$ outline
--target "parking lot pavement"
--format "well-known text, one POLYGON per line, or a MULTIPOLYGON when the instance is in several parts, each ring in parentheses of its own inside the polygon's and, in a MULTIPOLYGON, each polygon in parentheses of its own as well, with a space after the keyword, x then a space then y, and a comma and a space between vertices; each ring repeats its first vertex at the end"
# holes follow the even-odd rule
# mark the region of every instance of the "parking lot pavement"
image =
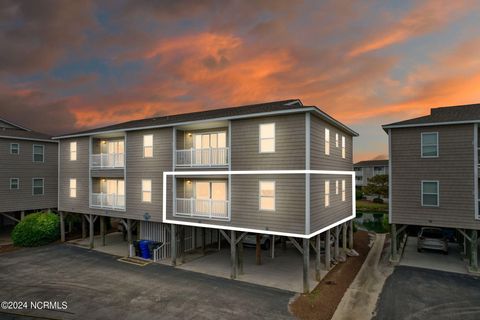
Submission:
MULTIPOLYGON (((114 256, 69 245, 51 245, 43 247, 23 249, 0 255, 0 301, 66 301, 69 307, 65 310, 37 310, 17 311, 21 314, 57 319, 219 319, 286 319, 291 317, 288 311, 288 304, 294 293, 177 269, 172 267, 156 264, 150 264, 144 267, 118 262, 114 256)), ((7 314, 2 314, 0 309, 0 318, 6 318, 7 314)))
POLYGON ((412 267, 398 266, 390 277, 386 281, 378 302, 375 319, 381 320, 385 319, 432 320, 456 319, 469 320, 480 319, 480 278, 467 275, 412 267))

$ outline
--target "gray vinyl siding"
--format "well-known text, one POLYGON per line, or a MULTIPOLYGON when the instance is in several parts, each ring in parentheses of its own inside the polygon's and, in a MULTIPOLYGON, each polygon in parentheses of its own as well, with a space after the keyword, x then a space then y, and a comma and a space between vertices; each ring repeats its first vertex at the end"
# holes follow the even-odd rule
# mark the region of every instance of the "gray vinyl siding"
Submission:
POLYGON ((305 169, 305 114, 297 114, 237 120, 231 120, 231 154, 232 170, 301 170, 305 169), (275 123, 275 153, 259 153, 259 125, 265 123, 275 123))
POLYGON ((311 206, 310 210, 311 218, 311 232, 317 231, 352 215, 353 210, 352 203, 352 188, 351 175, 327 175, 311 174, 311 206), (330 180, 330 205, 325 207, 325 180, 330 180), (345 180, 345 191, 346 189, 345 201, 342 201, 342 180, 345 180), (339 180, 339 193, 336 195, 336 181, 339 180))
POLYGON ((434 126, 426 127, 391 129, 391 142, 392 188, 391 215, 392 223, 413 225, 464 228, 480 228, 480 222, 475 220, 474 197, 474 160, 473 139, 474 127, 471 123, 464 125, 434 126), (421 207, 421 184, 421 180, 439 180, 439 207, 421 207), (439 132, 439 158, 421 158, 421 132, 439 132))
POLYGON ((94 213, 89 207, 89 137, 77 137, 79 138, 66 139, 60 140, 59 148, 60 152, 60 159, 59 204, 59 210, 61 211, 83 213, 94 213), (71 198, 69 194, 69 189, 70 179, 76 179, 77 193, 76 198, 71 198), (77 160, 71 161, 70 158, 70 142, 77 142, 77 160))
POLYGON ((124 168, 118 168, 116 169, 92 169, 91 172, 91 177, 102 178, 124 178, 124 168))
POLYGON ((51 208, 57 208, 57 186, 58 180, 57 176, 58 172, 57 164, 58 148, 56 143, 12 139, 6 138, 0 138, 0 212, 7 212, 33 210, 51 208), (32 195, 32 178, 44 178, 44 195, 32 195), (44 162, 33 162, 33 144, 38 145, 44 145, 44 162), (16 190, 10 190, 10 178, 19 178, 20 189, 16 190), (10 143, 17 143, 20 147, 20 154, 10 154, 10 143))
MULTIPOLYGON (((191 218, 173 217, 172 211, 168 211, 167 217, 174 220, 228 226, 283 232, 296 233, 304 233, 305 229, 305 176, 302 174, 291 174, 287 175, 231 175, 231 193, 232 197, 231 210, 231 221, 225 221, 212 220, 197 218, 191 218), (273 180, 276 184, 276 207, 275 211, 263 211, 259 210, 259 180, 273 180)), ((182 191, 182 187, 177 185, 177 190, 182 191)), ((168 199, 173 199, 170 195, 168 199)))
POLYGON ((313 115, 311 117, 311 170, 342 170, 353 171, 353 137, 349 134, 333 126, 313 115), (330 129, 330 155, 325 155, 325 128, 330 129), (342 136, 345 136, 346 156, 344 160, 342 157, 342 149, 341 144, 342 136), (335 139, 335 134, 339 133, 339 146, 336 148, 335 139))
POLYGON ((126 179, 125 183, 126 187, 126 215, 130 218, 143 220, 146 213, 150 216, 150 221, 162 222, 162 205, 163 171, 172 171, 173 141, 173 128, 162 128, 157 129, 136 131, 130 131, 127 133, 126 150, 126 179), (142 202, 142 179, 152 179, 152 203, 142 202), (153 158, 143 158, 143 136, 153 134, 153 158))

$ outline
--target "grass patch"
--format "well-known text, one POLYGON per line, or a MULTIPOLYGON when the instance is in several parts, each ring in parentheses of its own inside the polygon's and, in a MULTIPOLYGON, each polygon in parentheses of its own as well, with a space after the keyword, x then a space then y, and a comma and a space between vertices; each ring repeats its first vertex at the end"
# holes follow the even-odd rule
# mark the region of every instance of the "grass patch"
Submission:
POLYGON ((356 208, 357 212, 367 212, 371 213, 375 212, 382 213, 387 213, 388 211, 388 204, 382 203, 374 203, 370 201, 364 200, 357 200, 356 203, 356 208))

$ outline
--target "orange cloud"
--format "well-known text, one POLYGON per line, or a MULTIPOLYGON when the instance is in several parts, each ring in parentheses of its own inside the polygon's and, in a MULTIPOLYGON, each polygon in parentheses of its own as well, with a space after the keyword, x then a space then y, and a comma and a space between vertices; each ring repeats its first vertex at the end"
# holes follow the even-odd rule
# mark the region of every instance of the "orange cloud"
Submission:
POLYGON ((364 42, 357 45, 347 55, 353 57, 372 51, 381 49, 407 40, 411 38, 423 35, 427 33, 435 31, 443 27, 463 13, 467 12, 471 8, 472 1, 445 1, 432 0, 422 3, 419 7, 415 7, 396 23, 382 30, 376 29, 371 37, 367 38, 364 42))

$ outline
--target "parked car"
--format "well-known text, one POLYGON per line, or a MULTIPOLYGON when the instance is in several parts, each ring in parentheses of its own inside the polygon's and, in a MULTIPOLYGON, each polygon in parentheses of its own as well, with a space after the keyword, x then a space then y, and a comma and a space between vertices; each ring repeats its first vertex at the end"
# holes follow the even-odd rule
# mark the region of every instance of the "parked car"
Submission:
MULTIPOLYGON (((261 248, 264 250, 269 250, 270 248, 271 242, 270 235, 262 235, 260 236, 260 240, 261 248)), ((243 242, 244 246, 256 246, 256 234, 248 234, 243 238, 243 242)), ((280 238, 279 236, 275 236, 275 243, 276 243, 280 242, 280 238)))
POLYGON ((442 229, 438 228, 422 227, 418 235, 417 246, 417 251, 420 252, 424 249, 438 250, 443 252, 444 254, 448 254, 448 243, 447 238, 444 233, 442 229))

